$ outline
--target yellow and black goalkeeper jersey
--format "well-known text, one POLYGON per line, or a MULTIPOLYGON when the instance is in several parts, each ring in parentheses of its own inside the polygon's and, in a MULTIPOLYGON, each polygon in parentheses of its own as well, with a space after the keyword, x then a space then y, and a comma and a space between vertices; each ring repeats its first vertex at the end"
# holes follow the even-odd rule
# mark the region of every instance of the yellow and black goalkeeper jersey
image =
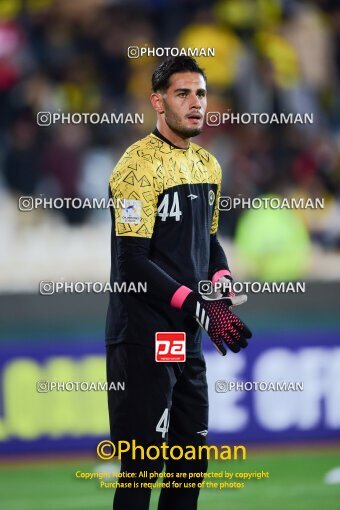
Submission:
POLYGON ((215 157, 202 148, 192 142, 187 150, 175 147, 156 130, 153 133, 129 147, 113 170, 110 180, 110 194, 115 205, 112 209, 111 286, 114 291, 110 295, 106 329, 106 342, 110 344, 124 342, 143 344, 154 347, 156 332, 162 331, 187 332, 187 356, 194 355, 200 351, 200 335, 197 321, 182 311, 172 308, 170 304, 173 296, 182 285, 197 292, 199 281, 210 279, 215 272, 228 267, 226 258, 216 238, 219 211, 217 205, 221 181, 221 169, 215 157), (147 291, 137 293, 139 281, 147 291))

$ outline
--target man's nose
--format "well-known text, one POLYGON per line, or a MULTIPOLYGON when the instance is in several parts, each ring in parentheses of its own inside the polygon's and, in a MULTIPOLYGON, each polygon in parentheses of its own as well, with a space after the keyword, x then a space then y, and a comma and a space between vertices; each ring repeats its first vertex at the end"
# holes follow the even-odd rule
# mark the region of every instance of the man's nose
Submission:
POLYGON ((193 95, 192 100, 190 106, 190 107, 198 109, 201 109, 201 103, 197 95, 193 95))

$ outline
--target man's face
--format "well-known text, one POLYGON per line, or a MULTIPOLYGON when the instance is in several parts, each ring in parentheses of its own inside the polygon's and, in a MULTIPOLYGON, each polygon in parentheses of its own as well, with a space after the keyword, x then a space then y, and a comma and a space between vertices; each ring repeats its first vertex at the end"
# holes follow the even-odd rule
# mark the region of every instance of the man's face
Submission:
POLYGON ((207 104, 205 80, 201 74, 193 72, 174 73, 170 79, 170 84, 166 92, 162 93, 165 121, 172 131, 185 138, 196 136, 202 132, 205 112, 207 104))

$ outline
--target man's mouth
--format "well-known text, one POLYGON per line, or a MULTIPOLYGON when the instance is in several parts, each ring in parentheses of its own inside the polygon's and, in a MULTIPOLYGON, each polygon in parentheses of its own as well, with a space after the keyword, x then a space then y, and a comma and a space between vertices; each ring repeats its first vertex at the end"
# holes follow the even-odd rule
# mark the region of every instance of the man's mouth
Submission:
POLYGON ((200 120, 202 119, 202 115, 199 113, 194 113, 190 114, 186 117, 192 120, 200 120))

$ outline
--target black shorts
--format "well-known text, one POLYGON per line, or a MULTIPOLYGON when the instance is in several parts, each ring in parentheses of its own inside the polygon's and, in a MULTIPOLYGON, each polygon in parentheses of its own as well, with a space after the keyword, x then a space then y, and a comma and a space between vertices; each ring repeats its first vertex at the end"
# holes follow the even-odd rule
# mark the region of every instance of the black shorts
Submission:
POLYGON ((165 441, 169 444, 204 444, 208 429, 208 396, 205 361, 202 354, 195 358, 188 358, 186 362, 156 362, 154 349, 141 345, 124 343, 116 345, 107 345, 107 377, 109 386, 117 388, 108 391, 108 400, 111 436, 111 441, 125 440, 130 441, 134 438, 138 444, 160 444, 165 441), (117 389, 122 382, 125 386, 125 390, 117 389))

